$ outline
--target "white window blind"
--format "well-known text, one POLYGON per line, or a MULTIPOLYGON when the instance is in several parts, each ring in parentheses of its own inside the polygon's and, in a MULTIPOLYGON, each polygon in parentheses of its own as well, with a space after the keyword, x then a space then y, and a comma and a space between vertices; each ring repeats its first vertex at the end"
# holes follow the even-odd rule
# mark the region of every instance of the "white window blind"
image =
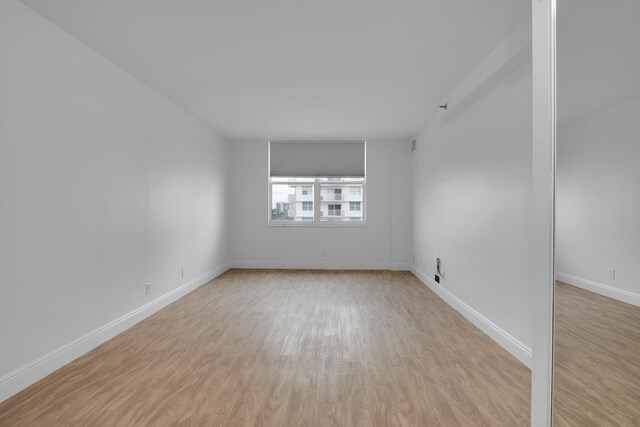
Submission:
POLYGON ((365 177, 365 142, 275 142, 269 143, 270 177, 365 177))

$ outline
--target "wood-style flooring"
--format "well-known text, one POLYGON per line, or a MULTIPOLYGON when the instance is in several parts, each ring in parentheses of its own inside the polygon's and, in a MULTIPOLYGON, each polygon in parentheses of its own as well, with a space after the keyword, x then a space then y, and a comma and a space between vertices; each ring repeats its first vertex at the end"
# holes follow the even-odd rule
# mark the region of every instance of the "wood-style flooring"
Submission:
POLYGON ((530 370, 462 317, 408 272, 241 270, 231 270, 1 404, 0 426, 204 425, 249 426, 526 426, 530 418, 530 370))
POLYGON ((640 308, 557 281, 555 301, 554 396, 554 427, 573 426, 640 426, 640 308))

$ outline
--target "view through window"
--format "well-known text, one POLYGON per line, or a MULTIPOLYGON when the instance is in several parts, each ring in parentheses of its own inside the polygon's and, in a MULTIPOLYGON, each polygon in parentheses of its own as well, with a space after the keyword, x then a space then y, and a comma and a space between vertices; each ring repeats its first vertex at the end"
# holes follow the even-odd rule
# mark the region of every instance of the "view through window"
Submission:
POLYGON ((307 224, 319 224, 364 222, 364 178, 333 177, 329 178, 293 178, 273 177, 270 181, 270 202, 271 214, 270 219, 272 224, 281 224, 303 222, 307 224))

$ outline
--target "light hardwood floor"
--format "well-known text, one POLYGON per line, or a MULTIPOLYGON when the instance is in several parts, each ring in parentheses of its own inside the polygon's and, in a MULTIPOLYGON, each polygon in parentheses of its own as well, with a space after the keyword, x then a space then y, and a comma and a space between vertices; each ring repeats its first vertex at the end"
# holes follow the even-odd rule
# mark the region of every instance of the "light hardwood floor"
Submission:
POLYGON ((0 426, 118 425, 337 426, 511 426, 529 425, 530 397, 530 371, 407 272, 365 272, 256 270, 231 270, 0 405, 0 426))
POLYGON ((640 308, 611 299, 561 282, 556 282, 554 372, 554 426, 640 426, 640 308))

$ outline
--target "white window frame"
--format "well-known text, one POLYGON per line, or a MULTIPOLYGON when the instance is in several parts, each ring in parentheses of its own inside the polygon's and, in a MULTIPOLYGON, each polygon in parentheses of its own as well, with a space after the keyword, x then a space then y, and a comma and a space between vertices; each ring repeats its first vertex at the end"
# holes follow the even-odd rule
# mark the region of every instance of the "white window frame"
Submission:
POLYGON ((359 201, 349 201, 349 211, 352 212, 361 212, 362 210, 362 203, 359 201), (355 206, 356 206, 357 203, 358 209, 352 209, 352 205, 355 206))
POLYGON ((302 212, 305 212, 314 211, 313 205, 313 201, 302 201, 302 212), (311 204, 311 208, 313 209, 305 209, 305 204, 311 204))
MULTIPOLYGON (((268 176, 268 187, 267 185, 268 199, 267 211, 268 219, 268 226, 273 227, 287 227, 291 226, 298 227, 312 227, 316 226, 323 227, 359 227, 366 226, 366 178, 358 178, 340 177, 339 185, 345 185, 356 184, 362 186, 362 196, 361 205, 362 221, 322 221, 321 210, 321 185, 332 184, 332 181, 321 181, 325 178, 297 178, 291 177, 290 184, 301 185, 308 185, 313 186, 313 221, 306 220, 302 221, 286 220, 272 220, 272 186, 286 184, 286 182, 281 179, 274 181, 268 176)), ((343 215, 349 209, 345 209, 341 211, 343 215)), ((328 214, 325 218, 331 218, 328 214)))

